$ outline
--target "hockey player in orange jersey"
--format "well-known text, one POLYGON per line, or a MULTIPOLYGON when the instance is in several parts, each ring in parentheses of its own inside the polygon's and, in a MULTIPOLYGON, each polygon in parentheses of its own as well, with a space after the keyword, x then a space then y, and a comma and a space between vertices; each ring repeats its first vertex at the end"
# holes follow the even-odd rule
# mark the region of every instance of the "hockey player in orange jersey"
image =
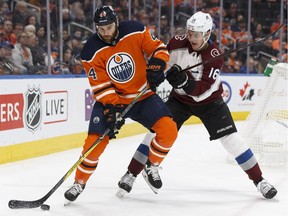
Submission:
POLYGON ((138 161, 130 165, 130 172, 125 173, 119 183, 122 193, 129 192, 136 177, 141 171, 148 158, 151 168, 156 169, 168 153, 177 136, 177 128, 175 123, 172 119, 169 111, 161 99, 155 92, 157 86, 165 80, 164 71, 166 67, 166 63, 169 59, 169 54, 164 44, 152 35, 141 23, 134 21, 127 21, 119 23, 116 15, 112 8, 108 6, 103 6, 96 9, 94 16, 94 21, 96 25, 96 33, 88 39, 81 52, 82 63, 87 75, 95 101, 90 120, 88 134, 84 144, 82 154, 100 137, 107 128, 111 129, 109 133, 82 162, 77 168, 75 178, 74 184, 65 192, 66 204, 76 200, 85 187, 87 181, 98 165, 99 158, 108 144, 110 139, 115 138, 115 135, 124 123, 124 119, 120 121, 116 120, 118 113, 121 113, 124 109, 147 84, 151 87, 128 112, 125 117, 138 122, 148 129, 152 130, 156 133, 156 137, 151 141, 151 151, 147 148, 139 158, 140 163, 138 161), (145 54, 149 59, 148 64, 146 63, 145 54))

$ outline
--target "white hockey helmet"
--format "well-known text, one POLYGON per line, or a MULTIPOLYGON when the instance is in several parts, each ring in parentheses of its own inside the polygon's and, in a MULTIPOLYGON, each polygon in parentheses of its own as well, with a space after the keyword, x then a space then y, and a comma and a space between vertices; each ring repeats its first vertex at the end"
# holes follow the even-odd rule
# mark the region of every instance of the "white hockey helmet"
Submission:
POLYGON ((198 11, 187 20, 186 26, 187 30, 189 30, 193 31, 206 33, 207 32, 210 30, 211 33, 213 23, 212 19, 209 13, 204 13, 200 11, 198 11))

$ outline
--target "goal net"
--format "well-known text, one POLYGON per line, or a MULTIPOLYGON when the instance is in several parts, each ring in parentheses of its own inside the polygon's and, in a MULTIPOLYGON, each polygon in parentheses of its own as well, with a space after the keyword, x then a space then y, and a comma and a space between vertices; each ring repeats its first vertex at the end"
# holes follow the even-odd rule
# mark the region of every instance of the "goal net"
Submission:
POLYGON ((257 102, 255 106, 243 124, 239 131, 250 147, 261 165, 277 166, 288 165, 288 147, 287 149, 288 141, 288 95, 287 91, 288 87, 288 63, 279 63, 273 66, 273 70, 266 85, 262 95, 257 102))

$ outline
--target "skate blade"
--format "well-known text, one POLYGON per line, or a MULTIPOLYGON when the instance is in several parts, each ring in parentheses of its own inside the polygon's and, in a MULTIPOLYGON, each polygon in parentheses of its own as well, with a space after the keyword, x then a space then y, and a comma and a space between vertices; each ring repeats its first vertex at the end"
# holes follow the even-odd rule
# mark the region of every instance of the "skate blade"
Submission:
POLYGON ((117 197, 121 198, 127 194, 128 192, 125 190, 121 188, 120 187, 116 194, 117 197))
POLYGON ((159 193, 159 189, 155 188, 152 186, 146 181, 151 189, 155 194, 158 194, 159 193))
POLYGON ((141 172, 143 177, 148 185, 155 194, 158 194, 159 190, 159 189, 156 188, 151 185, 148 180, 148 176, 147 176, 146 172, 143 171, 141 172))
POLYGON ((280 202, 279 198, 276 194, 272 199, 273 200, 276 202, 280 202))
POLYGON ((72 201, 65 199, 64 204, 64 206, 67 206, 71 204, 72 202, 72 201))

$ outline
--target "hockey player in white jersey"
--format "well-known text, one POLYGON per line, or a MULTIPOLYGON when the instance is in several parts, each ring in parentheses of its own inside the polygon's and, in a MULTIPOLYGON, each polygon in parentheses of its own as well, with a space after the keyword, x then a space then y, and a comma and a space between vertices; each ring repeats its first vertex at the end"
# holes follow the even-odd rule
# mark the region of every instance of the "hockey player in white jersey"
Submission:
MULTIPOLYGON (((252 151, 246 144, 237 131, 229 109, 221 96, 223 91, 220 74, 223 63, 223 59, 219 58, 213 61, 188 70, 182 70, 214 57, 220 55, 220 51, 210 39, 212 28, 212 18, 208 13, 198 12, 188 19, 186 26, 188 32, 184 35, 177 35, 170 39, 167 47, 170 54, 169 69, 166 73, 166 78, 173 88, 166 104, 172 114, 174 120, 177 124, 178 131, 184 122, 192 116, 198 116, 206 128, 210 136, 210 140, 215 140, 219 139, 223 146, 235 159, 238 164, 266 199, 272 199, 277 193, 275 187, 262 177, 262 172, 256 159, 252 151)), ((152 169, 148 160, 143 166, 142 174, 149 185, 156 194, 162 186, 162 182, 159 173, 159 167, 152 169)), ((128 167, 128 171, 132 163, 143 163, 143 152, 148 152, 150 140, 148 139, 153 139, 153 133, 149 133, 137 150, 128 167)), ((195 144, 198 141, 191 141, 195 144)))

